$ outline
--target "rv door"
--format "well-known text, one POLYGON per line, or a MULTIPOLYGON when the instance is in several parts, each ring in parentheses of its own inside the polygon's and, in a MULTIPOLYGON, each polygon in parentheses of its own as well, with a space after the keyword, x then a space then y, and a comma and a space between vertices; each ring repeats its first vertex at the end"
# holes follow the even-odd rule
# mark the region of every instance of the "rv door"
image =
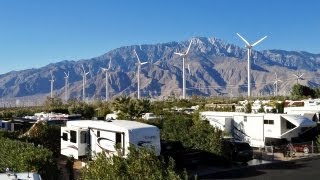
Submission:
POLYGON ((72 127, 61 127, 61 154, 67 156, 72 156, 76 159, 78 159, 80 155, 81 156, 85 156, 87 153, 87 144, 88 138, 87 133, 88 135, 88 130, 84 128, 72 127))

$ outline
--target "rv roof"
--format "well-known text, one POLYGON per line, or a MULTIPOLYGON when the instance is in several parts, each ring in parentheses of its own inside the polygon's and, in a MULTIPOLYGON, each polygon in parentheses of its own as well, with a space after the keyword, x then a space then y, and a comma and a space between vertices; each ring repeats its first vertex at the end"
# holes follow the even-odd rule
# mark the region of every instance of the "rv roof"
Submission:
POLYGON ((14 179, 15 174, 18 180, 19 179, 34 180, 41 180, 41 176, 39 174, 30 172, 31 173, 24 172, 22 173, 16 173, 8 175, 9 174, 4 173, 0 173, 0 178, 1 180, 5 180, 7 179, 9 180, 14 179))
POLYGON ((155 126, 138 122, 134 121, 126 120, 114 120, 110 121, 96 120, 78 120, 74 121, 67 121, 67 126, 87 127, 97 128, 101 128, 102 129, 107 126, 110 127, 112 127, 111 126, 129 130, 132 129, 146 128, 155 127, 155 126))

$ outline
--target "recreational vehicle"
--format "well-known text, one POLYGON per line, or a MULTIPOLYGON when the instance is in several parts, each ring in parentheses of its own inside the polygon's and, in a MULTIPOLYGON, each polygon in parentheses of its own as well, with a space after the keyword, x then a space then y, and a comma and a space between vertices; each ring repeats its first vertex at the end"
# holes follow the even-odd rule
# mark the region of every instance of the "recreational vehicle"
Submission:
MULTIPOLYGON (((304 106, 289 107, 285 107, 284 109, 284 113, 291 114, 298 114, 306 117, 313 120, 314 121, 318 123, 320 122, 320 115, 319 117, 320 109, 320 100, 318 99, 311 99, 303 101, 304 106)), ((289 102, 289 105, 294 103, 296 101, 291 101, 293 102, 289 102)))
POLYGON ((79 120, 75 121, 67 121, 66 127, 61 127, 61 154, 67 156, 72 156, 76 159, 88 155, 95 159, 96 154, 104 151, 109 155, 113 155, 118 154, 115 147, 116 145, 121 149, 121 154, 125 157, 128 153, 128 148, 130 144, 139 147, 146 147, 154 149, 156 155, 159 155, 161 150, 160 143, 160 130, 155 126, 133 121, 121 120, 104 121, 100 120, 79 120))
POLYGON ((267 114, 263 113, 257 114, 251 114, 235 112, 219 112, 208 111, 202 112, 200 114, 202 120, 208 120, 211 125, 229 133, 234 139, 247 142, 253 147, 264 147, 267 143, 282 140, 284 139, 290 141, 294 138, 299 137, 300 135, 316 126, 316 123, 309 119, 303 116, 299 115, 277 114, 267 114))

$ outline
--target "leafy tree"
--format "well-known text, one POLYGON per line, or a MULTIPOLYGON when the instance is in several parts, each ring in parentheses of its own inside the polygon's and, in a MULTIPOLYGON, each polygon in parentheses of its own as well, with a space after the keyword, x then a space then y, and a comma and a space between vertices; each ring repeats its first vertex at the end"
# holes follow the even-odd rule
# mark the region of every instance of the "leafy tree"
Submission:
POLYGON ((164 117, 162 130, 161 131, 161 138, 165 140, 178 141, 182 143, 184 147, 194 149, 205 151, 219 156, 223 156, 223 148, 222 139, 223 133, 222 131, 211 126, 207 121, 199 120, 199 113, 195 112, 193 116, 193 119, 189 116, 182 114, 169 114, 164 117))
POLYGON ((93 105, 95 109, 95 116, 101 119, 102 117, 103 119, 107 116, 106 115, 112 112, 111 108, 108 102, 96 101, 93 105))
POLYGON ((291 95, 294 98, 296 98, 309 97, 314 98, 316 95, 316 91, 311 88, 310 87, 298 84, 295 84, 292 88, 291 95))
POLYGON ((245 113, 251 113, 252 111, 252 105, 249 101, 245 106, 245 113))
POLYGON ((54 155, 59 155, 60 153, 60 136, 61 130, 60 126, 48 125, 47 123, 43 122, 37 122, 31 127, 27 133, 25 133, 24 139, 28 140, 28 141, 33 143, 36 145, 41 145, 49 149, 53 152, 54 155))
POLYGON ((95 110, 93 106, 88 104, 84 102, 75 101, 73 100, 68 102, 68 112, 71 114, 81 114, 83 118, 87 119, 91 119, 94 115, 95 114, 95 110))
POLYGON ((264 113, 265 111, 263 107, 263 106, 262 104, 258 110, 258 113, 264 113))
POLYGON ((115 99, 114 104, 113 102, 115 110, 120 111, 119 115, 118 113, 118 118, 121 119, 128 119, 132 120, 141 117, 142 113, 149 112, 151 108, 151 104, 149 100, 145 99, 139 100, 141 99, 133 99, 129 97, 122 96, 115 99))
MULTIPOLYGON (((133 146, 130 146, 129 149, 130 152, 127 157, 117 156, 109 156, 105 153, 98 154, 96 161, 89 162, 87 166, 83 168, 82 175, 82 179, 87 180, 96 179, 100 180, 111 179, 122 179, 126 180, 137 179, 150 179, 159 180, 170 179, 175 180, 182 179, 182 176, 179 176, 174 170, 174 166, 172 160, 170 162, 168 166, 162 161, 151 151, 145 148, 140 148, 138 149, 133 146)), ((120 150, 118 153, 121 154, 120 150)))
POLYGON ((285 104, 283 100, 281 103, 276 103, 276 107, 277 113, 284 113, 284 108, 285 104))
POLYGON ((44 179, 59 179, 59 175, 57 167, 53 157, 52 152, 45 148, 41 147, 35 147, 33 144, 21 142, 21 141, 7 139, 0 137, 0 169, 5 170, 3 169, 9 168, 16 172, 29 171, 34 171, 39 172, 44 179))
POLYGON ((53 98, 47 97, 46 101, 44 102, 44 106, 47 112, 65 113, 69 112, 68 111, 66 107, 64 105, 62 100, 60 99, 62 98, 53 98))

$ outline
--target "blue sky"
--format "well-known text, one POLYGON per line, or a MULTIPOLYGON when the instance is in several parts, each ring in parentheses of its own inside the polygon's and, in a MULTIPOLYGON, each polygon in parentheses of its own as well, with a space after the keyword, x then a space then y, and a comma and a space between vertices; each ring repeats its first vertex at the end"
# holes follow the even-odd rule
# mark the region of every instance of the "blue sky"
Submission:
POLYGON ((239 31, 250 43, 268 34, 268 38, 256 47, 257 50, 270 49, 299 50, 320 54, 320 2, 316 0, 302 1, 292 0, 209 0, 104 0, 0 0, 0 74, 10 71, 41 67, 50 63, 66 60, 75 60, 91 58, 101 55, 115 48, 137 44, 151 44, 163 42, 187 40, 195 36, 216 37, 243 47, 243 42, 234 34, 239 31))

